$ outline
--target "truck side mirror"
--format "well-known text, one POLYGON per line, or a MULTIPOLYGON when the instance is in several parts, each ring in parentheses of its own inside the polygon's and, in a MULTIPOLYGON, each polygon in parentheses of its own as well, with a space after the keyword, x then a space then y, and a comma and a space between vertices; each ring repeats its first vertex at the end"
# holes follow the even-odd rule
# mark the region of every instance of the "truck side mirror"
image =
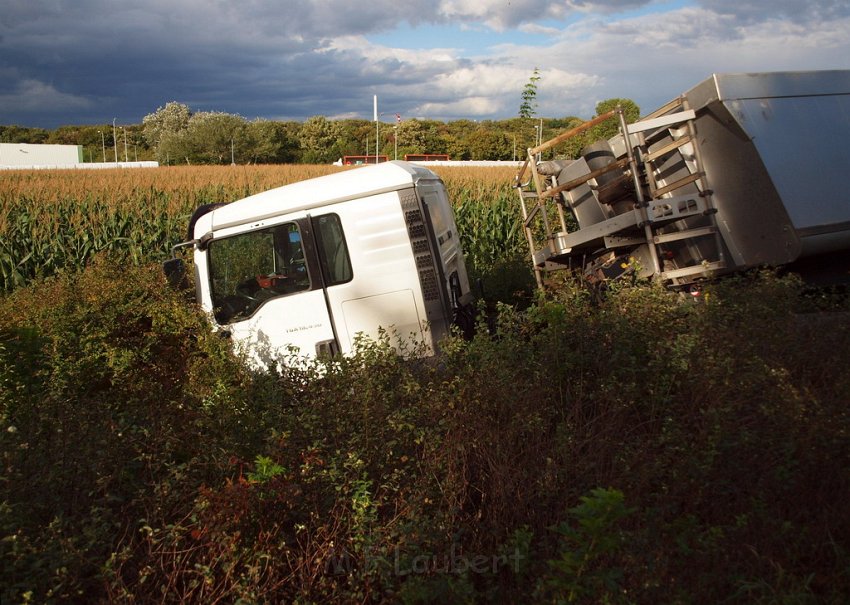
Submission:
POLYGON ((163 269, 168 285, 173 288, 183 290, 188 288, 188 283, 186 279, 186 265, 182 258, 173 258, 163 262, 163 269))

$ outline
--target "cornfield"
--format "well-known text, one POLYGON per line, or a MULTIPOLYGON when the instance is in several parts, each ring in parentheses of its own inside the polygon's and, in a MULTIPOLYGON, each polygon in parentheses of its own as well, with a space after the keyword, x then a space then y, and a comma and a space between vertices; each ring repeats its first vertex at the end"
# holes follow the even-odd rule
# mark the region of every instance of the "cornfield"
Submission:
MULTIPOLYGON (((134 264, 167 258, 172 245, 184 239, 187 222, 193 210, 201 204, 233 201, 265 190, 340 170, 328 165, 282 165, 276 166, 203 167, 162 167, 154 170, 52 171, 9 171, 0 176, 0 271, 2 291, 7 292, 32 280, 82 268, 98 253, 107 252, 134 264)), ((484 263, 517 249, 522 243, 511 185, 513 170, 509 168, 470 168, 442 167, 438 170, 446 184, 455 207, 463 244, 472 265, 484 263)))

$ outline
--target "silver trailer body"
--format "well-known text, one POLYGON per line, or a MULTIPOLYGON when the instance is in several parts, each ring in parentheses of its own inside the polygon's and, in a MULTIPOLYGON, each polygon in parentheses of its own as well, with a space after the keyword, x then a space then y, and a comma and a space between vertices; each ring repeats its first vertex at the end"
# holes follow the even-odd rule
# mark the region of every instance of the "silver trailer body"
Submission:
MULTIPOLYGON (((838 278, 850 271, 845 260, 835 260, 850 249, 850 195, 842 177, 850 167, 850 70, 741 74, 715 74, 650 115, 628 126, 622 119, 620 135, 586 147, 580 160, 531 164, 537 194, 521 187, 526 230, 538 276, 542 270, 581 266, 588 274, 605 280, 635 268, 643 275, 659 277, 670 285, 679 286, 727 272, 763 265, 779 266, 817 258, 813 266, 838 278), (545 204, 555 202, 561 221, 556 221, 545 204), (569 211, 578 229, 568 230, 564 212, 569 211)), ((588 131, 589 127, 576 129, 572 136, 588 131)))

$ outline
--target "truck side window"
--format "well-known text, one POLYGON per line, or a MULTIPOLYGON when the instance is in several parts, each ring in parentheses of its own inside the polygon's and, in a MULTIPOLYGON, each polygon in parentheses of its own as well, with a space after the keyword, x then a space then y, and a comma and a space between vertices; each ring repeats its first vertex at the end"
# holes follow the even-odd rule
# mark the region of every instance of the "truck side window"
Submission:
POLYGON ((305 259, 300 231, 294 222, 271 227, 211 241, 208 249, 211 292, 215 319, 220 325, 251 316, 266 300, 310 289, 311 285, 305 259))
POLYGON ((325 285, 330 286, 347 282, 351 280, 353 276, 352 268, 341 222, 339 216, 335 214, 329 214, 315 217, 314 221, 316 236, 318 242, 320 262, 325 280, 325 285))

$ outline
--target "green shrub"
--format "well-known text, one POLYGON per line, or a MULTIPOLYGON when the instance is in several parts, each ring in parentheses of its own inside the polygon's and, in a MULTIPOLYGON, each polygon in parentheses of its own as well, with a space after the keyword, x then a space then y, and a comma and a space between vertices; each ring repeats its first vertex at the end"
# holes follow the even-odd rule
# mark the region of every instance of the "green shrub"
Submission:
POLYGON ((227 346, 211 334, 205 319, 164 287, 156 269, 127 267, 117 263, 102 262, 85 272, 58 278, 4 297, 0 306, 0 373, 3 377, 0 399, 0 449, 3 453, 3 601, 17 602, 29 591, 35 601, 72 598, 102 584, 99 573, 122 533, 135 531, 138 519, 166 518, 185 493, 179 493, 182 481, 204 477, 217 464, 205 449, 210 435, 227 414, 205 408, 204 398, 213 385, 238 381, 238 365, 228 360, 227 346))
POLYGON ((850 354, 850 328, 845 303, 829 301, 830 312, 810 312, 813 302, 794 279, 759 273, 720 282, 695 301, 647 284, 617 285, 600 298, 574 283, 531 301, 527 309, 500 304, 491 330, 481 329, 471 341, 448 339, 439 358, 422 360, 397 355, 385 342, 363 342, 356 356, 327 362, 285 365, 275 374, 251 373, 232 355, 229 341, 211 333, 204 314, 165 288, 158 267, 128 267, 117 259, 103 259, 86 269, 18 289, 0 301, 0 581, 2 602, 456 602, 841 602, 850 589, 850 517, 843 500, 850 489, 850 380, 841 361, 850 354))
POLYGON ((623 492, 613 489, 596 488, 587 495, 581 497, 581 503, 567 511, 574 520, 563 521, 553 528, 561 537, 563 544, 560 557, 547 562, 551 569, 550 575, 543 576, 538 585, 538 597, 547 596, 546 600, 557 603, 596 601, 601 602, 624 602, 621 585, 623 573, 622 569, 611 565, 610 559, 618 554, 626 541, 617 525, 632 512, 625 505, 623 492))

